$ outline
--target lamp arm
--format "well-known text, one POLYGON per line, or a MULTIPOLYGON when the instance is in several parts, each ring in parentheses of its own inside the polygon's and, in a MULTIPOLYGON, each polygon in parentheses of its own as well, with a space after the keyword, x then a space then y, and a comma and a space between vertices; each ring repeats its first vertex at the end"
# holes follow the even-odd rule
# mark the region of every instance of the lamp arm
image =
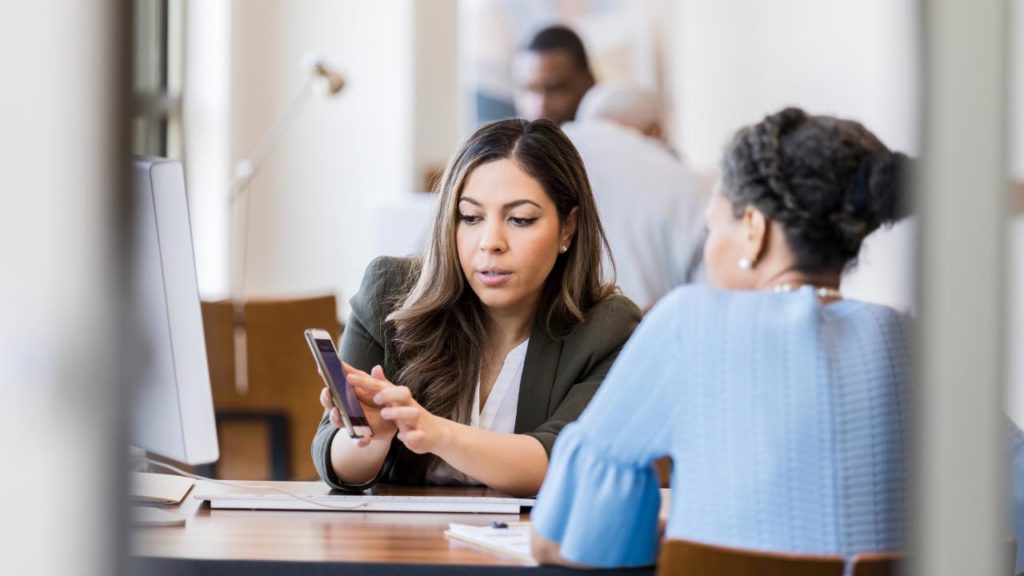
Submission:
POLYGON ((301 113, 309 99, 310 91, 314 78, 309 77, 281 115, 274 122, 258 142, 251 156, 241 160, 236 165, 235 172, 231 188, 230 203, 233 204, 243 195, 247 185, 282 138, 297 116, 301 113))

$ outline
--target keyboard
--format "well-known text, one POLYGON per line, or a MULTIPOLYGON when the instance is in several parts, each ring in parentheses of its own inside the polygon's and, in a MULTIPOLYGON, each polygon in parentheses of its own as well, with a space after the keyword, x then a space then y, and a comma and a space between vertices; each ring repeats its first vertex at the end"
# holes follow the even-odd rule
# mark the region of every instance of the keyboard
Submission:
POLYGON ((212 509, 293 510, 373 512, 483 513, 500 514, 517 514, 534 505, 535 499, 498 496, 454 495, 339 494, 330 492, 326 486, 320 483, 294 482, 276 482, 254 483, 250 491, 244 487, 226 487, 208 482, 199 482, 193 492, 193 498, 210 502, 212 509))

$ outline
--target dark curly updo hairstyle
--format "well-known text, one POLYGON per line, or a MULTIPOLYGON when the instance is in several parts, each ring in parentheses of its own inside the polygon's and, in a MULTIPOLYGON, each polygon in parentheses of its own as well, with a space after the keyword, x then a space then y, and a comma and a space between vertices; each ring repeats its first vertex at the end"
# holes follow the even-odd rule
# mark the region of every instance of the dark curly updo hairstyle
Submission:
POLYGON ((855 261, 864 238, 883 224, 895 223, 909 212, 909 195, 904 192, 911 161, 906 155, 891 151, 873 134, 857 122, 825 116, 812 116, 797 108, 787 108, 765 118, 762 122, 740 129, 727 148, 723 161, 723 192, 733 205, 737 218, 749 204, 762 212, 766 218, 780 224, 797 260, 796 269, 806 273, 840 272, 855 261))

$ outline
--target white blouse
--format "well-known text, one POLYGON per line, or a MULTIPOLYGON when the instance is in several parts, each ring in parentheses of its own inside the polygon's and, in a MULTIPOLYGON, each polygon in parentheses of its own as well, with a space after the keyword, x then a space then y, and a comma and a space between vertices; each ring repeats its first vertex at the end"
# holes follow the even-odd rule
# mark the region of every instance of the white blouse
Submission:
MULTIPOLYGON (((529 338, 508 353, 491 391, 482 409, 480 405, 480 383, 479 378, 476 386, 470 423, 471 426, 495 432, 506 433, 513 433, 517 414, 519 391, 529 338)), ((436 484, 465 484, 480 485, 478 481, 454 469, 442 460, 438 459, 436 463, 426 474, 426 481, 436 484)))

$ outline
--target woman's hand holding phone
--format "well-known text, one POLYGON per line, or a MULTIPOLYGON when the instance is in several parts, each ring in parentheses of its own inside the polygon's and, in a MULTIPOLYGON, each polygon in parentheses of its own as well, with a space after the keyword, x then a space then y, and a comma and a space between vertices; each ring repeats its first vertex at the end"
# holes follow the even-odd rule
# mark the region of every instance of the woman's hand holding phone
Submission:
MULTIPOLYGON (((374 430, 374 437, 362 437, 355 443, 361 447, 369 445, 373 438, 389 441, 396 435, 412 451, 419 454, 436 451, 448 436, 445 419, 432 415, 415 400, 407 387, 394 385, 385 376, 380 366, 375 366, 369 374, 343 362, 346 380, 362 407, 370 427, 374 430)), ((340 413, 335 406, 329 390, 323 388, 320 395, 320 401, 323 407, 328 410, 331 424, 341 429, 344 425, 340 413)))
MULTIPOLYGON (((356 440, 356 445, 362 447, 369 445, 374 438, 390 442, 396 431, 395 425, 381 418, 379 407, 361 394, 359 386, 353 385, 350 379, 354 374, 365 374, 364 372, 356 370, 346 363, 342 363, 351 389, 355 394, 362 407, 368 422, 374 432, 374 436, 364 436, 356 440)), ((327 387, 322 387, 320 394, 320 403, 329 413, 329 420, 335 428, 344 429, 344 424, 340 411, 335 404, 331 392, 327 387)))
MULTIPOLYGON (((344 429, 344 424, 339 410, 334 403, 330 390, 326 387, 322 387, 320 394, 320 404, 327 410, 329 410, 329 419, 333 427, 340 429, 344 429)), ((375 436, 364 436, 357 439, 356 444, 360 446, 365 446, 369 444, 375 436)), ((367 418, 372 424, 372 420, 367 410, 367 418)))

